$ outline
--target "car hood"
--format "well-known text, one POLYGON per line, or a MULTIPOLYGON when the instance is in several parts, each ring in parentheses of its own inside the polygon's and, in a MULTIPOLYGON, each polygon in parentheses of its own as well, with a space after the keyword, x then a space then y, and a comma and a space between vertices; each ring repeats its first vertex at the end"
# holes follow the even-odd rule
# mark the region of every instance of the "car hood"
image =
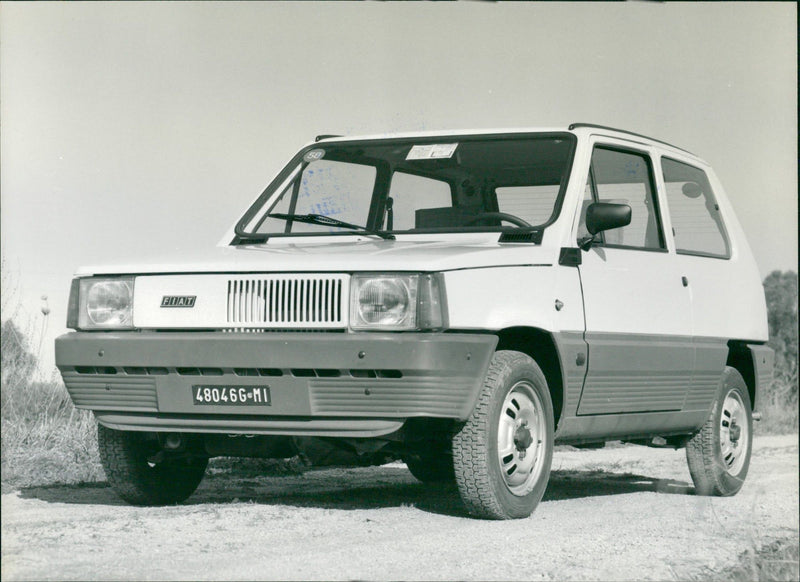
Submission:
POLYGON ((498 233, 485 233, 475 236, 444 240, 403 240, 387 241, 355 236, 343 242, 340 237, 325 237, 324 241, 287 242, 291 239, 276 239, 262 244, 216 247, 199 252, 182 253, 171 256, 160 255, 133 261, 121 260, 112 265, 98 265, 82 267, 76 272, 77 276, 124 274, 258 272, 355 272, 382 271, 435 271, 515 265, 552 264, 555 250, 529 243, 513 244, 497 242, 498 233))

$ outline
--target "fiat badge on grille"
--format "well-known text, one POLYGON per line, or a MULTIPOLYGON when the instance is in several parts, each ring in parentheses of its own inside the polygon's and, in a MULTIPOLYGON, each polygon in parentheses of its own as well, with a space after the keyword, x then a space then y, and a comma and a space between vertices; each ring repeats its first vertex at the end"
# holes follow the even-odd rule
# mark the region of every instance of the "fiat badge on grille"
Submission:
POLYGON ((193 308, 195 304, 196 296, 163 296, 160 307, 165 308, 193 308))

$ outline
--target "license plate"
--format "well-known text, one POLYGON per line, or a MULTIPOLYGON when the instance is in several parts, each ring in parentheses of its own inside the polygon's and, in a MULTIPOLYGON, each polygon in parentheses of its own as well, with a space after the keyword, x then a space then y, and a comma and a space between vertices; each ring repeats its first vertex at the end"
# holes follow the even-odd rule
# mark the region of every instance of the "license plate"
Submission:
POLYGON ((270 386, 244 385, 192 385, 193 403, 197 405, 222 405, 243 406, 254 405, 271 406, 270 386))

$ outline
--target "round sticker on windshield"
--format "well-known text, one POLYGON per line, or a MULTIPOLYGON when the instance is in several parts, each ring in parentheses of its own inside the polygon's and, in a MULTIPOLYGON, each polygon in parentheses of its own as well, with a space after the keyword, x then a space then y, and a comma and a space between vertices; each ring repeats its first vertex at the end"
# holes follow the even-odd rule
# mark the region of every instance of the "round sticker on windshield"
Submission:
POLYGON ((325 150, 321 149, 314 149, 307 152, 304 157, 304 161, 309 162, 317 161, 323 158, 325 154, 325 150))

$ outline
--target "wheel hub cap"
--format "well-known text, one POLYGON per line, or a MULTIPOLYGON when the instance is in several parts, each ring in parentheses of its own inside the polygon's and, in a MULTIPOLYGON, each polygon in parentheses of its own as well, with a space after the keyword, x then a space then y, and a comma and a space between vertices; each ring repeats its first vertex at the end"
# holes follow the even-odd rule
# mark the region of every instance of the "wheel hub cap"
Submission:
POLYGON ((543 404, 530 383, 522 380, 512 387, 502 405, 498 426, 497 443, 497 452, 501 475, 507 487, 514 495, 521 496, 528 494, 535 487, 544 468, 546 424, 543 404))
POLYGON ((517 451, 522 452, 526 451, 530 447, 533 442, 533 437, 527 427, 527 423, 524 423, 517 428, 514 434, 514 441, 517 451))
POLYGON ((746 410, 738 392, 731 389, 725 397, 720 414, 720 423, 719 428, 721 456, 724 464, 728 472, 734 476, 742 470, 748 452, 749 442, 749 428, 746 410))

